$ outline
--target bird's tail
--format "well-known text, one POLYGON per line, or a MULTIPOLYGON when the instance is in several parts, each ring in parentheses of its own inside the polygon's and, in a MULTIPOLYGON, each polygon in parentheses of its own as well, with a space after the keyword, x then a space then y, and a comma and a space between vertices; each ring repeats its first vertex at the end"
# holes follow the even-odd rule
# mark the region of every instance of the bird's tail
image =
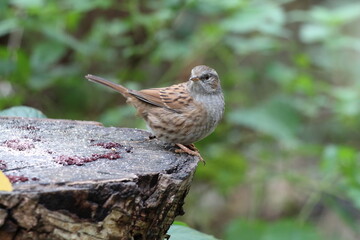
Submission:
POLYGON ((84 77, 86 78, 90 81, 104 85, 113 89, 121 93, 124 97, 128 97, 129 95, 129 89, 121 85, 114 83, 110 81, 94 75, 89 74, 84 77))

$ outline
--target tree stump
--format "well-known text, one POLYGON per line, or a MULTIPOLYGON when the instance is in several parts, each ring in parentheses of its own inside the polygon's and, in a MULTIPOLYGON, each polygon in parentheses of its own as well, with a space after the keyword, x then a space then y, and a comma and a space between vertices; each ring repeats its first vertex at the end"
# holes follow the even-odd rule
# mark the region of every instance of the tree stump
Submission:
POLYGON ((173 150, 166 147, 156 139, 151 139, 149 133, 143 130, 111 127, 103 127, 100 123, 64 120, 17 118, 0 118, 0 168, 13 183, 14 192, 0 192, 0 240, 15 239, 49 239, 60 240, 79 239, 98 240, 107 239, 142 240, 163 239, 176 216, 183 214, 182 206, 199 159, 186 154, 176 154, 173 150))

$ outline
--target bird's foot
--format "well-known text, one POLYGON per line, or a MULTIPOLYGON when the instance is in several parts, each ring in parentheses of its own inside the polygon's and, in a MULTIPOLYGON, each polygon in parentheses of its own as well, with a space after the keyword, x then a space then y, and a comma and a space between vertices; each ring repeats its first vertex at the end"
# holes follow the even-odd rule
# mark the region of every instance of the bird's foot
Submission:
POLYGON ((206 164, 205 160, 202 157, 199 151, 195 146, 196 145, 192 144, 186 146, 182 144, 174 144, 180 148, 181 149, 176 149, 175 152, 178 153, 186 153, 195 156, 199 157, 199 160, 204 163, 204 165, 206 164))

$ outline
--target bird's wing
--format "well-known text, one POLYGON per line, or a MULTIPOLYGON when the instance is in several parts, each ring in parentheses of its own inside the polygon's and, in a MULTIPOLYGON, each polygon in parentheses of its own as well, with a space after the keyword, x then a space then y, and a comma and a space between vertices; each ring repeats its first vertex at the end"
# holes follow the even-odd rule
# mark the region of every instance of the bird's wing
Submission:
POLYGON ((130 91, 129 93, 140 100, 159 107, 165 108, 174 112, 182 113, 182 108, 187 107, 191 104, 192 100, 184 83, 179 84, 168 87, 162 88, 156 88, 146 89, 138 91, 130 91))

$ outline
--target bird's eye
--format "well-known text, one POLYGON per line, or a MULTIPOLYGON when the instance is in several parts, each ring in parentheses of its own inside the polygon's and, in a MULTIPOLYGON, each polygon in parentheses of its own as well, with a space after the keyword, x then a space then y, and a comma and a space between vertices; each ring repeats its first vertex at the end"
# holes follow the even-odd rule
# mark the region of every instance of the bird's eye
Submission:
POLYGON ((204 74, 202 77, 203 79, 208 80, 210 77, 210 75, 208 74, 204 74))

